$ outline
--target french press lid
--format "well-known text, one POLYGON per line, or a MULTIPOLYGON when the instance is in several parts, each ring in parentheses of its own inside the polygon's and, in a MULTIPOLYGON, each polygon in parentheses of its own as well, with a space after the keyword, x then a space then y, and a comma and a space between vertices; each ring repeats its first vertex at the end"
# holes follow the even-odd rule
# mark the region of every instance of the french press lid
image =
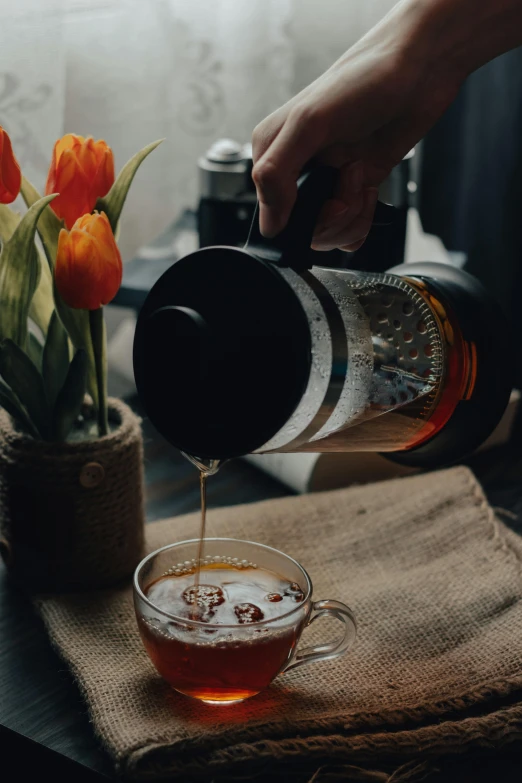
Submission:
POLYGON ((320 167, 303 175, 298 183, 298 196, 287 226, 275 239, 267 240, 260 234, 256 212, 246 248, 210 247, 199 250, 177 261, 157 282, 149 293, 138 319, 134 344, 134 370, 138 392, 150 421, 170 443, 186 453, 203 458, 224 459, 251 453, 270 440, 289 419, 303 396, 309 378, 311 362, 310 327, 306 313, 295 291, 278 271, 277 265, 302 270, 312 266, 314 253, 310 248, 314 227, 322 205, 332 191, 336 170, 326 167, 320 167))

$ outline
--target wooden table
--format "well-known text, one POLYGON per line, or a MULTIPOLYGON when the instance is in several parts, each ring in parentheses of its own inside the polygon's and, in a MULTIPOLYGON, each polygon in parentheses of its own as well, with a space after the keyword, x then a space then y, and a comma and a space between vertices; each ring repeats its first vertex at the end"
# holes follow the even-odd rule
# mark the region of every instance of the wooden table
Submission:
MULTIPOLYGON (((11 587, 1 565, 0 570, 0 755, 0 779, 8 783, 17 780, 25 781, 29 775, 44 775, 46 780, 73 783, 113 779, 112 765, 94 737, 84 703, 65 665, 51 648, 42 624, 26 598, 11 587)), ((198 478, 194 469, 145 424, 145 467, 147 487, 147 512, 149 521, 196 510, 199 506, 198 478)), ((512 449, 475 458, 471 465, 482 482, 492 505, 506 509, 502 513, 506 523, 522 535, 522 454, 512 449)), ((285 487, 243 462, 237 461, 226 466, 208 484, 208 500, 211 507, 249 502, 291 494, 285 487)), ((522 746, 508 752, 483 754, 472 760, 442 763, 436 778, 440 783, 454 781, 480 783, 496 778, 504 783, 519 782, 522 778, 522 746)))

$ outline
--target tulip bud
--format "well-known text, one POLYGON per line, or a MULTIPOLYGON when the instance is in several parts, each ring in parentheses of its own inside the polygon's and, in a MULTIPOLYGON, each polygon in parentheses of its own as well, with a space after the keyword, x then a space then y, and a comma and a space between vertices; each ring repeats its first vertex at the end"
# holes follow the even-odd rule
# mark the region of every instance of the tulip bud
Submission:
POLYGON ((0 203, 7 204, 13 202, 17 197, 20 191, 21 183, 21 172, 20 167, 13 153, 10 137, 0 125, 0 203))
POLYGON ((109 221, 105 213, 86 214, 75 222, 70 232, 62 228, 59 235, 55 269, 55 280, 58 291, 64 302, 71 307, 77 309, 96 310, 112 300, 120 287, 122 276, 122 260, 109 221))
POLYGON ((59 218, 63 219, 67 228, 71 229, 77 219, 93 210, 98 198, 106 195, 114 182, 114 162, 112 150, 103 140, 96 141, 91 137, 86 138, 72 134, 67 134, 55 143, 51 165, 49 171, 45 190, 46 194, 59 193, 58 197, 53 200, 51 207, 59 218))

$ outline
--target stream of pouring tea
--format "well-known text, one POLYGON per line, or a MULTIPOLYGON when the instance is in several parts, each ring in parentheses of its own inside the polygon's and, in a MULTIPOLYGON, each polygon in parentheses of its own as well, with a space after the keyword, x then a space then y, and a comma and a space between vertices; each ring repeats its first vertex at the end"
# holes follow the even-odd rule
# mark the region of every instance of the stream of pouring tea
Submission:
POLYGON ((192 607, 192 618, 197 620, 197 601, 199 592, 200 576, 200 567, 203 556, 204 542, 206 534, 206 484, 208 476, 215 475, 222 463, 218 460, 205 460, 197 458, 182 452, 184 456, 198 468, 200 480, 201 514, 200 530, 196 560, 195 576, 194 581, 194 601, 192 607))
POLYGON ((201 513, 200 532, 197 555, 197 559, 194 584, 195 588, 194 593, 194 600, 192 608, 192 615, 194 619, 196 616, 197 600, 199 592, 200 576, 200 567, 203 555, 204 540, 206 535, 206 483, 208 475, 205 471, 200 471, 200 485, 201 507, 201 513))

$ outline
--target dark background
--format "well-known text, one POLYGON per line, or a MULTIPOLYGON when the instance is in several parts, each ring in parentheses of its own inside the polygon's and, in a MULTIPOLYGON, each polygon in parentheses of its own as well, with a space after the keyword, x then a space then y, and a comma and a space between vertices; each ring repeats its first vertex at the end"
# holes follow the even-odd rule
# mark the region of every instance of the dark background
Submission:
MULTIPOLYGON (((467 256, 466 270, 477 276, 496 297, 510 319, 515 345, 521 346, 522 326, 520 302, 522 291, 522 47, 494 60, 470 76, 453 104, 423 142, 418 199, 418 207, 424 231, 440 236, 448 250, 464 252, 467 256)), ((522 382, 522 364, 517 351, 513 357, 518 388, 522 382)))

